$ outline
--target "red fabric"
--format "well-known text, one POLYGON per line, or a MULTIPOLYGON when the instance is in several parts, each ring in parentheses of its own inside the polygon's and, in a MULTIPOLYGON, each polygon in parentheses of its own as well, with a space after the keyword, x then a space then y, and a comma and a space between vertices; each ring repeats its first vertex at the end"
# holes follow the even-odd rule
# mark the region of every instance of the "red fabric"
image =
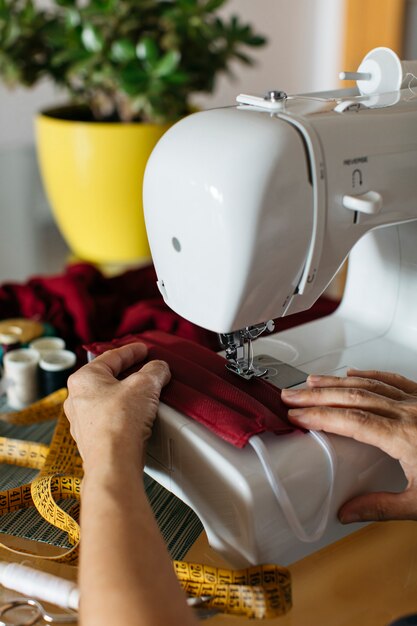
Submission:
POLYGON ((59 335, 65 339, 69 347, 76 350, 82 343, 101 340, 107 340, 130 333, 136 333, 152 329, 158 329, 184 337, 216 350, 221 349, 216 335, 190 323, 169 309, 163 301, 156 284, 156 275, 152 266, 126 272, 112 278, 104 277, 94 266, 87 264, 70 265, 62 275, 51 277, 36 277, 23 284, 5 284, 0 287, 0 319, 15 317, 23 317, 51 324, 59 335))
MULTIPOLYGON (((84 357, 80 349, 82 343, 110 340, 131 333, 141 333, 148 330, 159 330, 194 341, 216 351, 220 349, 217 335, 192 324, 173 312, 165 305, 156 285, 156 275, 152 266, 126 272, 111 278, 105 277, 94 266, 87 264, 70 265, 62 275, 50 277, 36 277, 23 284, 5 284, 0 287, 0 319, 22 317, 52 324, 57 334, 66 340, 68 347, 84 357)), ((277 331, 329 314, 335 310, 338 303, 323 297, 308 311, 276 320, 277 331)))
POLYGON ((281 400, 281 390, 266 381, 260 379, 244 380, 225 369, 226 359, 195 343, 157 331, 149 331, 135 336, 131 335, 111 342, 90 344, 84 347, 97 356, 109 349, 137 341, 145 343, 149 350, 148 360, 161 359, 169 364, 172 376, 170 383, 163 389, 161 399, 166 404, 201 423, 226 441, 240 448, 244 446, 252 435, 268 431, 273 432, 278 435, 289 433, 294 429, 287 420, 287 409, 281 400))

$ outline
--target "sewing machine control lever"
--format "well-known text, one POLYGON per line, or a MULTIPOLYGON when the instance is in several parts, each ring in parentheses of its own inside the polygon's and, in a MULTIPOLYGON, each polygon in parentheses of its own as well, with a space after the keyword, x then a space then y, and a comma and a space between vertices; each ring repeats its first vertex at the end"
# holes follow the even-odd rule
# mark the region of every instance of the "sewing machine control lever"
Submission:
POLYGON ((275 325, 272 319, 267 322, 247 327, 234 332, 224 334, 220 334, 220 340, 225 350, 225 354, 227 361, 226 368, 248 381, 253 377, 261 377, 267 375, 268 369, 260 368, 254 363, 253 348, 252 342, 266 330, 273 332, 275 325))
POLYGON ((368 192, 355 196, 345 195, 342 202, 343 206, 348 209, 371 215, 376 215, 380 213, 383 205, 383 198, 377 191, 368 191, 368 192))

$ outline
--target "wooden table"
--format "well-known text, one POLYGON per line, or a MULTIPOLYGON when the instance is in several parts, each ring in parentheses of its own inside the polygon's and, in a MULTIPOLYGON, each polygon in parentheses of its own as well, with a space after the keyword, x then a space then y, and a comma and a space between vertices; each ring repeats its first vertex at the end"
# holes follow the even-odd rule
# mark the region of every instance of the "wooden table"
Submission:
MULTIPOLYGON (((265 622, 269 625, 290 626, 386 626, 395 619, 410 613, 417 613, 417 522, 390 522, 368 525, 358 532, 317 552, 290 566, 293 584, 293 607, 287 615, 265 622)), ((186 556, 187 560, 218 565, 225 564, 209 546, 203 533, 186 556)), ((253 620, 231 616, 217 615, 208 622, 214 626, 241 626, 253 624, 253 620)))

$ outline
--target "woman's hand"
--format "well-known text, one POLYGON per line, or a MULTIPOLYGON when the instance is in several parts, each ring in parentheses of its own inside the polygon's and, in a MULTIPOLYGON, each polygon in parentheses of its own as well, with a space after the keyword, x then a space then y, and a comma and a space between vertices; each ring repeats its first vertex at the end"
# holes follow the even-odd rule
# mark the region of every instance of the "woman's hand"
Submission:
POLYGON ((161 361, 152 361, 140 367, 147 354, 147 347, 137 342, 106 352, 71 376, 68 381, 69 395, 63 407, 71 425, 71 432, 77 444, 85 465, 93 462, 96 454, 100 454, 111 446, 116 446, 125 456, 133 452, 136 458, 143 458, 143 447, 150 434, 159 404, 159 398, 162 387, 170 381, 169 365, 161 361), (139 370, 118 381, 121 374, 134 367, 139 370))
POLYGON ((343 505, 339 512, 339 517, 342 523, 373 520, 408 519, 417 520, 417 384, 399 375, 386 372, 349 370, 346 379, 332 376, 308 376, 306 389, 292 390, 282 390, 282 400, 292 408, 288 414, 290 421, 299 426, 311 430, 321 430, 353 438, 359 441, 378 447, 392 457, 399 460, 408 481, 408 487, 401 493, 371 493, 358 496, 343 505))

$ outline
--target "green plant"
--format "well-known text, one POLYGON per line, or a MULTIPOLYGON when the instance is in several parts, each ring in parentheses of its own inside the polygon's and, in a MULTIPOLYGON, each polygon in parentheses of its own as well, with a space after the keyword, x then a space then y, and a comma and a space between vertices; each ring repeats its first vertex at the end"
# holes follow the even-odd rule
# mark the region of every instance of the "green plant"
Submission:
POLYGON ((230 65, 233 59, 251 65, 252 59, 246 52, 247 47, 262 46, 266 40, 254 32, 250 25, 241 23, 235 16, 227 20, 219 18, 218 10, 227 0, 51 0, 47 5, 39 6, 39 0, 0 0, 0 75, 7 85, 21 84, 30 87, 45 77, 67 90, 75 102, 86 104, 96 119, 109 120, 163 122, 179 118, 190 110, 190 96, 198 92, 213 92, 217 75, 223 71, 231 72, 230 65))

